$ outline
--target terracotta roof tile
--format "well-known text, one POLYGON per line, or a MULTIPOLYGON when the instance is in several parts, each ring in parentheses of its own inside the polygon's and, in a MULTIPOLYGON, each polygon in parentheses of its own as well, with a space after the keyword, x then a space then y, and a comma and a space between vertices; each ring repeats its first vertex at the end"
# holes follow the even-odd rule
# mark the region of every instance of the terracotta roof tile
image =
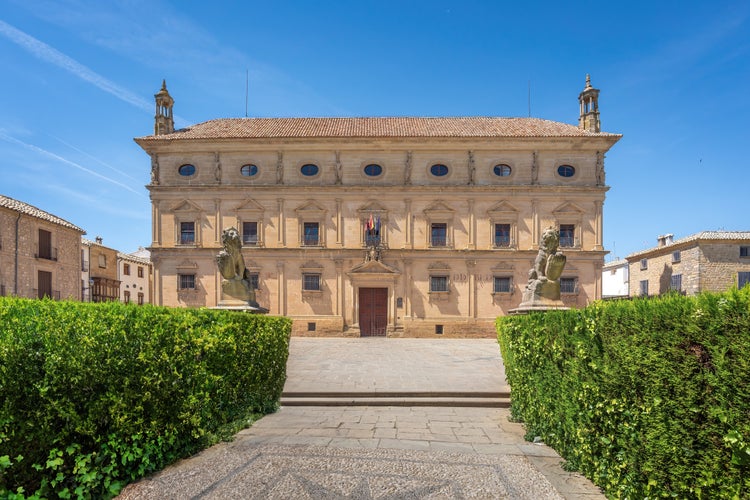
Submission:
POLYGON ((34 206, 0 194, 0 206, 16 212, 43 220, 71 229, 78 231, 83 234, 86 234, 86 231, 75 225, 61 218, 40 209, 34 206))
POLYGON ((439 138, 526 137, 621 137, 617 134, 588 132, 573 125, 535 118, 461 117, 355 117, 351 118, 232 118, 211 120, 164 135, 137 138, 142 141, 208 139, 241 138, 386 138, 431 137, 439 138))

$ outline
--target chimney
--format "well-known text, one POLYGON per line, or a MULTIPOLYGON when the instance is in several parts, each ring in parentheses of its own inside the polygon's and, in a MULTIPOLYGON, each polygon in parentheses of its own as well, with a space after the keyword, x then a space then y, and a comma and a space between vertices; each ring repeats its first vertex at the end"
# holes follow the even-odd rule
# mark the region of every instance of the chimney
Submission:
POLYGON ((669 245, 673 243, 673 234, 669 234, 661 235, 657 237, 658 248, 659 247, 663 247, 669 245))
POLYGON ((97 244, 102 245, 103 239, 101 236, 96 236, 95 241, 97 244))

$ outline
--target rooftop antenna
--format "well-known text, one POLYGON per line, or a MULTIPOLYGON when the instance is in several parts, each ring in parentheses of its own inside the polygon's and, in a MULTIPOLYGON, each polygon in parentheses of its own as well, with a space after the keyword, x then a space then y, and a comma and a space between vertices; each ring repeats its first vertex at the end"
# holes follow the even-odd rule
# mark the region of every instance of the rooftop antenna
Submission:
POLYGON ((248 116, 248 99, 249 79, 249 71, 250 70, 246 69, 246 78, 245 107, 245 118, 249 117, 248 116))

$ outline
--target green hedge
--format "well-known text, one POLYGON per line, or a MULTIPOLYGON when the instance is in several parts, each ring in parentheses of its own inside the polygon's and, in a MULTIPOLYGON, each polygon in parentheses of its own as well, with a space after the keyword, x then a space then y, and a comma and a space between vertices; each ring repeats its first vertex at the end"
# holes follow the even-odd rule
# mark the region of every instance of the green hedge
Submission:
POLYGON ((112 497, 126 484, 217 441, 228 428, 239 428, 254 414, 274 411, 284 386, 291 324, 290 319, 203 309, 173 309, 115 303, 93 304, 0 297, 0 497, 112 497))
POLYGON ((559 311, 498 318, 497 325, 498 337, 512 396, 511 416, 525 423, 528 440, 538 435, 566 459, 570 468, 579 470, 604 490, 610 498, 747 498, 750 494, 750 286, 740 291, 687 297, 676 295, 631 301, 599 302, 581 310, 559 311))

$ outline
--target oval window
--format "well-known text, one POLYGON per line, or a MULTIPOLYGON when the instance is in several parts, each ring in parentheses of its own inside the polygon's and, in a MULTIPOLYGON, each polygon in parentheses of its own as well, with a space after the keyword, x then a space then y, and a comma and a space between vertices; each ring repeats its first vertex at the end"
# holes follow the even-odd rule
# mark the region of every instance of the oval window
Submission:
POLYGON ((449 173, 449 170, 447 166, 443 164, 434 164, 430 169, 431 174, 434 176, 440 177, 445 176, 449 173))
POLYGON ((557 170, 558 173, 561 177, 565 177, 569 178, 574 176, 575 174, 575 169, 573 166, 569 165, 560 165, 557 170))
POLYGON ((178 170, 179 175, 184 176, 191 176, 195 174, 196 168, 194 165, 190 164, 187 164, 180 166, 178 170))
POLYGON ((256 165, 252 164, 246 164, 241 167, 240 172, 241 170, 241 175, 244 176, 250 177, 255 176, 258 172, 258 168, 256 165))
POLYGON ((302 175, 307 176, 314 176, 318 174, 319 170, 318 166, 314 164, 306 164, 301 167, 300 171, 301 171, 302 175))
POLYGON ((500 177, 507 177, 511 175, 512 170, 510 166, 506 164, 499 164, 495 166, 493 170, 495 175, 499 176, 500 177))
POLYGON ((364 167, 364 173, 368 176, 375 177, 381 175, 383 170, 381 166, 377 164, 370 164, 364 167))

